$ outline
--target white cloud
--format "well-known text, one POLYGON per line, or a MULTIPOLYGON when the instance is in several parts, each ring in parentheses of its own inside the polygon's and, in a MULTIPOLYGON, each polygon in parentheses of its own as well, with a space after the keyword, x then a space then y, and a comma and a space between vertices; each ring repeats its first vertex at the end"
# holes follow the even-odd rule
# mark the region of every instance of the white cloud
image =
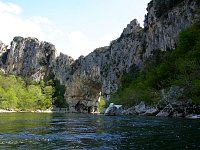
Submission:
POLYGON ((36 23, 41 24, 46 24, 51 25, 52 23, 52 21, 45 17, 41 16, 35 16, 32 18, 30 19, 36 23))
POLYGON ((63 51, 74 58, 78 58, 80 55, 84 55, 85 56, 95 49, 99 47, 106 46, 107 46, 111 43, 109 42, 115 38, 111 35, 106 35, 102 37, 100 37, 96 39, 91 39, 85 34, 79 31, 75 31, 67 34, 67 40, 65 41, 69 41, 68 49, 63 50, 63 51), (71 48, 71 52, 70 50, 71 48))
POLYGON ((80 31, 68 31, 67 33, 67 27, 65 28, 65 32, 59 29, 54 22, 45 17, 41 16, 30 16, 30 18, 26 19, 22 18, 21 14, 22 10, 19 6, 12 3, 4 3, 0 1, 0 18, 1 22, 0 33, 0 40, 6 44, 9 45, 9 44, 15 36, 30 37, 35 37, 39 39, 40 40, 49 42, 53 43, 56 47, 58 52, 57 51, 58 55, 61 52, 70 56, 71 56, 76 59, 77 58, 81 55, 85 56, 95 49, 102 46, 109 45, 109 43, 114 37, 110 35, 106 35, 102 37, 100 37, 96 39, 89 37, 84 33, 80 31))
POLYGON ((15 36, 30 37, 35 37, 39 39, 39 40, 43 40, 47 41, 52 39, 55 38, 54 34, 59 32, 59 30, 54 27, 52 21, 51 22, 48 18, 41 16, 34 16, 27 19, 23 19, 21 16, 22 9, 19 6, 12 3, 6 3, 0 2, 0 18, 1 22, 0 33, 0 40, 2 40, 5 44, 9 45, 9 44, 15 36))
POLYGON ((41 29, 39 25, 36 23, 30 20, 24 20, 17 15, 13 15, 12 13, 2 12, 0 12, 1 27, 0 30, 0 39, 7 44, 11 41, 14 36, 22 36, 27 37, 31 36, 35 37, 40 38, 42 39, 44 36, 44 34, 41 29))
POLYGON ((9 13, 18 14, 22 12, 22 10, 19 6, 12 3, 4 3, 0 1, 0 12, 5 12, 9 13))

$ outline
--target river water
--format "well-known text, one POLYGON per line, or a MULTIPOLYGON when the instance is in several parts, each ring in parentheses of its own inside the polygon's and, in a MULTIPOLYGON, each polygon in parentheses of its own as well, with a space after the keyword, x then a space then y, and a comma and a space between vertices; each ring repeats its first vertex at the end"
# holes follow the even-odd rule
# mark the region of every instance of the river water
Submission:
POLYGON ((18 149, 22 150, 29 149, 35 149, 39 150, 54 149, 62 150, 67 149, 98 149, 102 150, 106 149, 110 150, 115 149, 122 149, 126 150, 131 149, 146 149, 150 150, 155 149, 195 149, 200 149, 200 120, 168 118, 133 116, 109 116, 86 114, 45 113, 0 113, 0 149, 18 149))

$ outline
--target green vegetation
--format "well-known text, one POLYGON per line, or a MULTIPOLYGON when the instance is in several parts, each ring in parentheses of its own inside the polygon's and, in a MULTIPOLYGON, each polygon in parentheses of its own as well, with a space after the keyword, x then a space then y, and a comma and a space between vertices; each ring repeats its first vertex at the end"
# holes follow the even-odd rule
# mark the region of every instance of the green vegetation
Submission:
POLYGON ((150 105, 157 103, 161 99, 161 95, 160 90, 169 88, 173 85, 177 85, 185 88, 186 90, 184 97, 180 98, 180 100, 187 100, 191 99, 195 103, 200 103, 200 21, 195 24, 189 28, 188 28, 180 34, 178 44, 176 49, 172 51, 164 52, 158 51, 160 50, 155 51, 154 56, 147 61, 143 70, 139 72, 135 78, 132 78, 132 73, 126 74, 121 78, 122 86, 116 93, 111 96, 111 102, 118 104, 121 104, 128 107, 132 106, 140 101, 144 101, 150 105))
POLYGON ((52 96, 54 92, 54 88, 50 85, 45 85, 42 81, 39 83, 37 83, 29 79, 24 80, 24 79, 20 77, 16 77, 13 75, 9 75, 9 76, 1 74, 0 77, 0 109, 11 109, 27 111, 35 110, 39 109, 42 110, 50 108, 52 105, 52 96))
POLYGON ((102 108, 105 108, 106 102, 104 98, 103 97, 102 95, 100 98, 100 101, 98 107, 99 112, 100 112, 104 109, 102 108))
POLYGON ((54 80, 53 83, 54 83, 54 87, 55 91, 53 95, 54 102, 53 103, 56 107, 63 108, 67 108, 69 107, 64 97, 65 91, 66 89, 64 85, 60 84, 59 80, 54 80))
POLYGON ((51 87, 54 87, 54 92, 52 96, 53 101, 53 105, 59 108, 68 108, 69 106, 64 97, 65 92, 66 90, 65 85, 62 85, 59 80, 57 80, 56 81, 55 76, 52 72, 44 79, 45 83, 46 83, 53 86, 51 87))

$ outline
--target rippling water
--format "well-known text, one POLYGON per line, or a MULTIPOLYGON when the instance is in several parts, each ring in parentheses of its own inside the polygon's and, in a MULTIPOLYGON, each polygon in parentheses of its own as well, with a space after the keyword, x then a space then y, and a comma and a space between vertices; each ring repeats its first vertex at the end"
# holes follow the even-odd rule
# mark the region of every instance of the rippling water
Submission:
POLYGON ((176 149, 200 149, 200 120, 180 119, 169 118, 147 117, 123 116, 108 116, 84 114, 64 114, 26 113, 2 113, 0 116, 0 149, 46 149, 57 149, 61 150, 68 149, 111 149, 176 149))

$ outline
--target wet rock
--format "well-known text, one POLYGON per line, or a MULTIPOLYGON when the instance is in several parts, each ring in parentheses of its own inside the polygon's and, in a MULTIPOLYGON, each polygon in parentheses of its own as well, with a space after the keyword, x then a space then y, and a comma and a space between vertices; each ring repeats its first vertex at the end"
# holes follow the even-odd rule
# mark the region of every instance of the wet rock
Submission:
POLYGON ((186 118, 193 119, 200 119, 200 115, 194 114, 189 114, 191 115, 187 115, 186 118))
POLYGON ((162 110, 155 116, 162 117, 168 117, 169 116, 169 112, 164 110, 162 110))
POLYGON ((156 108, 152 108, 154 107, 150 108, 147 108, 146 113, 145 111, 144 115, 151 116, 156 116, 159 112, 160 111, 156 108))
POLYGON ((155 116, 164 117, 169 117, 173 115, 173 111, 175 110, 173 108, 170 104, 168 105, 155 116))
POLYGON ((182 117, 184 116, 183 113, 180 113, 176 111, 176 112, 173 113, 173 117, 179 117, 177 118, 182 117))

